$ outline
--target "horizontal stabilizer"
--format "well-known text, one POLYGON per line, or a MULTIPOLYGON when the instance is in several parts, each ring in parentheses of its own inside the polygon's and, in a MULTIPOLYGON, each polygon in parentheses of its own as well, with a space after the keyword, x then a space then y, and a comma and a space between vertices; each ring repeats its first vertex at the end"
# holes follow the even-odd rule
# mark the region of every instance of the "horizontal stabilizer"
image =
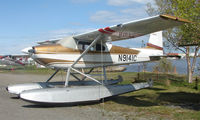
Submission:
POLYGON ((157 61, 161 59, 162 58, 175 58, 180 59, 182 57, 179 55, 163 55, 161 56, 150 56, 150 60, 153 61, 157 61))

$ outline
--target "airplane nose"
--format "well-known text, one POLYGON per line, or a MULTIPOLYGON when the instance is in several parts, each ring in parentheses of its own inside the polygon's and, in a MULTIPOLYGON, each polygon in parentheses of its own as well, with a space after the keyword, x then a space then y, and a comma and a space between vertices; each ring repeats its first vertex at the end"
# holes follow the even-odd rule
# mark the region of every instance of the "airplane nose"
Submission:
POLYGON ((28 52, 31 53, 35 53, 35 49, 29 49, 28 52))
POLYGON ((21 50, 21 51, 26 54, 29 54, 30 53, 29 50, 32 50, 32 47, 28 47, 21 50))

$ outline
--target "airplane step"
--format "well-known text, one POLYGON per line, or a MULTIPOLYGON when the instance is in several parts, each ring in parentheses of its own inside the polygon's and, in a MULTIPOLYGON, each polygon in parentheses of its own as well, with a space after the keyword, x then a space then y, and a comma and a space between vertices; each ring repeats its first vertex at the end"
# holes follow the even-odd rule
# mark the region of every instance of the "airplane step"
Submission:
POLYGON ((20 98, 26 101, 38 104, 63 104, 63 103, 67 104, 85 102, 96 101, 109 97, 130 92, 144 88, 147 88, 152 86, 152 83, 150 82, 146 82, 144 83, 140 83, 121 85, 110 85, 102 86, 104 85, 88 86, 74 86, 62 88, 53 88, 37 89, 25 91, 20 94, 20 98))

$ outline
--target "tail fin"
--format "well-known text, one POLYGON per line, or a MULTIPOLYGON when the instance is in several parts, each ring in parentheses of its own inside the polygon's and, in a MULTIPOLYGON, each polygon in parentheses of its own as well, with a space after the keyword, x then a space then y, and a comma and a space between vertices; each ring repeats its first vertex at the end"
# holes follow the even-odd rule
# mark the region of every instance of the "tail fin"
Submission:
POLYGON ((147 42, 147 47, 157 49, 159 50, 163 50, 163 44, 162 31, 157 31, 159 32, 151 33, 150 36, 148 44, 147 42))

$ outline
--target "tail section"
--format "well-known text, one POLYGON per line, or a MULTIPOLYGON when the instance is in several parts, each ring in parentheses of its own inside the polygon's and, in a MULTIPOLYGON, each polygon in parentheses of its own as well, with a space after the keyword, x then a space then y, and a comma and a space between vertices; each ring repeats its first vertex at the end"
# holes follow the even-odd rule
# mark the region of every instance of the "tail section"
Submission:
POLYGON ((163 50, 163 44, 162 31, 158 31, 160 32, 151 33, 150 36, 148 44, 147 42, 147 47, 150 48, 158 49, 159 50, 163 50))

